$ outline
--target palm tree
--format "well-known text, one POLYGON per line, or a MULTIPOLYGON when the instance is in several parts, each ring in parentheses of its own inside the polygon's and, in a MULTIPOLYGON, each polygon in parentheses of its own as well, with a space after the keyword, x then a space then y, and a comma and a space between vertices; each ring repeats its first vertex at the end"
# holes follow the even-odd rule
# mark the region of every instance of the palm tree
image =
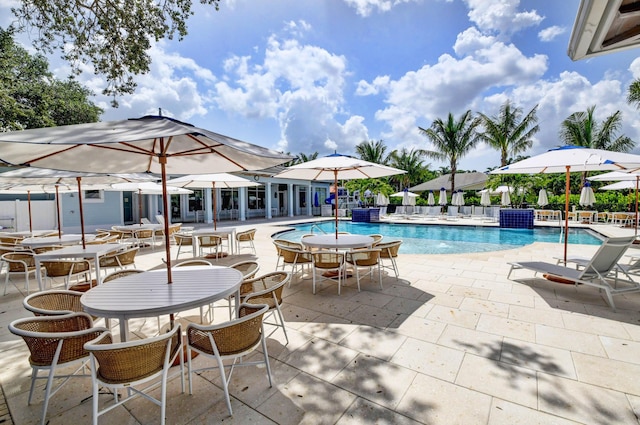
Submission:
POLYGON ((384 156, 387 149, 387 147, 382 140, 374 141, 373 139, 369 141, 364 141, 359 144, 355 147, 355 151, 360 157, 360 159, 371 162, 381 164, 387 164, 389 158, 384 156))
MULTIPOLYGON (((566 119, 561 123, 560 138, 565 144, 619 152, 630 152, 635 146, 635 142, 630 138, 623 135, 615 137, 622 125, 622 116, 620 111, 617 111, 605 119, 602 123, 598 123, 594 117, 594 111, 596 106, 594 105, 581 112, 574 112, 566 119)), ((583 172, 581 184, 584 185, 587 176, 587 172, 583 172)))
POLYGON ((500 108, 499 114, 493 117, 480 113, 484 129, 484 132, 480 133, 480 138, 490 146, 501 152, 501 167, 507 165, 509 155, 516 155, 529 149, 533 144, 532 138, 540 129, 537 123, 537 104, 523 119, 522 114, 522 109, 517 107, 512 107, 510 101, 506 101, 500 108))
POLYGON ((400 190, 422 182, 423 180, 424 174, 429 165, 424 165, 425 152, 420 149, 413 149, 409 150, 403 148, 399 151, 395 150, 389 155, 390 159, 389 161, 391 166, 406 171, 406 173, 394 176, 391 179, 400 184, 398 188, 400 190))
POLYGON ((628 103, 637 106, 635 107, 640 107, 640 79, 635 79, 630 85, 628 89, 628 93, 627 100, 628 103))
POLYGON ((458 163, 463 156, 473 149, 479 140, 477 129, 481 122, 480 118, 472 116, 472 111, 468 110, 456 121, 453 114, 449 113, 446 122, 439 118, 434 121, 429 129, 419 128, 422 133, 427 136, 434 146, 435 150, 424 150, 426 156, 441 161, 449 161, 451 172, 451 191, 455 190, 455 175, 458 163))

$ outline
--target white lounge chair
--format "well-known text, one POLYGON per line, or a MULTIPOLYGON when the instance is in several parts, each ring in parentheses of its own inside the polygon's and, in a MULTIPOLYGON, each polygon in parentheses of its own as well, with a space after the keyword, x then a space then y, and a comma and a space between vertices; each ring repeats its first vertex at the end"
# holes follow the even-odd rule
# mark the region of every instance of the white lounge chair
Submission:
POLYGON ((634 235, 625 237, 607 238, 590 260, 581 267, 570 267, 544 262, 519 262, 509 263, 511 267, 507 279, 515 269, 528 269, 538 273, 543 273, 572 281, 576 284, 582 284, 596 287, 605 292, 610 307, 615 311, 613 296, 621 294, 640 291, 640 283, 633 280, 630 275, 619 267, 618 262, 635 239, 634 235), (626 279, 619 278, 619 272, 625 275, 626 279), (611 285, 610 281, 615 281, 615 286, 611 285), (624 287, 617 287, 622 283, 624 287))

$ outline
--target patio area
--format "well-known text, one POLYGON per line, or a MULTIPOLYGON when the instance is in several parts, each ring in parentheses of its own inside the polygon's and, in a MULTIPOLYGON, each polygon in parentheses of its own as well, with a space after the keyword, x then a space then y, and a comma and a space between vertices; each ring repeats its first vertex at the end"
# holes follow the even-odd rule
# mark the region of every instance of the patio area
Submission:
MULTIPOLYGON (((168 388, 167 424, 249 423, 266 424, 352 424, 369 423, 402 424, 640 424, 640 293, 616 296, 617 313, 612 311, 596 288, 552 283, 525 270, 517 270, 510 281, 506 277, 512 261, 555 261, 554 257, 562 255, 563 244, 536 243, 521 249, 477 254, 443 255, 399 255, 400 279, 384 273, 382 291, 375 280, 363 279, 361 293, 351 277, 339 296, 335 285, 323 284, 313 296, 310 279, 295 277, 290 288, 285 288, 284 313, 290 341, 287 345, 280 329, 267 340, 274 384, 270 389, 263 369, 252 367, 236 369, 230 382, 234 417, 229 417, 217 372, 207 372, 195 377, 193 395, 181 393, 179 379, 172 379, 168 388)), ((41 412, 42 392, 36 392, 34 405, 27 406, 30 372, 26 344, 7 330, 10 321, 31 315, 21 306, 24 295, 11 285, 2 299, 0 341, 0 382, 9 411, 0 404, 0 423, 38 424, 41 412)), ((91 424, 90 379, 71 381, 49 401, 49 424, 91 424)), ((275 270, 276 254, 271 238, 287 221, 224 223, 244 228, 256 227, 256 256, 244 254, 211 261, 215 264, 231 264, 242 259, 257 258, 261 267, 258 275, 275 270)), ((140 398, 101 417, 101 423, 157 424, 160 408, 140 398)), ((136 258, 136 267, 146 270, 162 266, 163 249, 142 251, 136 258)), ((142 338, 157 330, 155 319, 131 321, 130 332, 142 338)), ((569 255, 591 256, 597 246, 569 245, 569 255)), ((226 319, 225 309, 216 309, 216 322, 226 319)), ((199 316, 196 310, 179 314, 182 319, 199 316)), ((193 360, 196 365, 213 362, 201 356, 193 360)), ((172 247, 173 261, 177 247, 172 247)))

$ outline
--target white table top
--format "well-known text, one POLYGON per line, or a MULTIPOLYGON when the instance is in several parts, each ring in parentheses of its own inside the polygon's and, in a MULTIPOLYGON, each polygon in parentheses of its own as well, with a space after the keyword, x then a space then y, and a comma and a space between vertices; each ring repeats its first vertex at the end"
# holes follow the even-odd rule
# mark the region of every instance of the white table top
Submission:
POLYGON ((189 233, 194 236, 208 235, 212 234, 213 235, 228 235, 234 233, 236 229, 235 227, 230 227, 227 226, 223 227, 217 227, 214 231, 213 227, 209 228, 202 228, 194 230, 189 233))
POLYGON ((136 230, 141 230, 145 229, 156 230, 162 229, 164 226, 160 224, 155 224, 151 223, 153 224, 140 224, 122 225, 112 226, 117 230, 129 231, 136 230))
MULTIPOLYGON (((82 234, 63 234, 62 237, 55 236, 41 237, 32 237, 26 238, 21 241, 21 244, 32 248, 37 247, 49 246, 54 245, 69 245, 76 244, 82 240, 82 234)), ((85 240, 89 241, 94 239, 96 235, 90 234, 85 236, 85 240)))
POLYGON ((240 286, 243 278, 242 273, 235 269, 227 267, 180 267, 172 270, 172 284, 167 284, 167 273, 166 269, 151 271, 143 273, 132 274, 95 287, 83 294, 81 298, 81 303, 85 311, 94 316, 124 319, 143 317, 148 317, 179 312, 200 306, 228 296, 236 292, 240 286))
POLYGON ((108 244, 87 245, 85 249, 80 245, 67 246, 63 248, 34 255, 36 260, 50 259, 70 257, 95 256, 125 248, 127 247, 121 244, 108 243, 108 244))
POLYGON ((344 249, 359 248, 371 246, 374 243, 374 239, 366 235, 344 234, 339 234, 337 238, 335 234, 327 234, 325 235, 319 235, 302 238, 301 243, 305 246, 315 248, 323 248, 344 249))

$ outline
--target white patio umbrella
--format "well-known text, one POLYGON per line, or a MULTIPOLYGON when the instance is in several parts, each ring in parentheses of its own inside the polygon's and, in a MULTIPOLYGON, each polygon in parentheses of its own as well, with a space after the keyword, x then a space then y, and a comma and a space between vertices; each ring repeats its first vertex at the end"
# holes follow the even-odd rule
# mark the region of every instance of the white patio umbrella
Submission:
POLYGON ((565 173, 566 177, 565 202, 564 260, 566 265, 568 240, 568 219, 570 184, 570 173, 574 172, 634 169, 640 168, 640 156, 638 155, 566 145, 506 166, 492 171, 491 174, 526 174, 549 173, 565 173))
POLYGON ((587 181, 584 185, 581 191, 580 199, 579 200, 579 204, 582 206, 592 206, 595 202, 595 196, 592 188, 590 183, 587 181))
POLYGON ((187 175, 173 179, 167 181, 167 185, 184 188, 212 188, 213 196, 213 218, 214 230, 217 229, 217 197, 215 193, 215 188, 234 188, 260 186, 261 184, 250 180, 243 177, 227 173, 216 173, 214 174, 207 174, 187 175))
POLYGON ((548 196, 546 190, 543 188, 542 187, 539 191, 539 197, 538 195, 537 205, 539 205, 541 207, 548 205, 548 196))
POLYGON ((429 191, 427 202, 428 205, 430 206, 434 206, 435 204, 435 198, 433 192, 434 191, 429 191))
POLYGON ((408 188, 403 191, 397 192, 389 196, 394 197, 402 197, 403 199, 402 205, 408 206, 413 205, 415 205, 415 199, 420 196, 419 195, 413 192, 408 191, 408 188))
POLYGON ((488 189, 485 189, 481 191, 481 195, 480 204, 483 206, 490 206, 491 204, 490 194, 488 189))
MULTIPOLYGON (((169 118, 160 116, 146 116, 138 119, 83 124, 25 130, 0 133, 0 161, 14 166, 34 166, 69 171, 123 173, 148 172, 159 174, 162 180, 165 221, 165 234, 169 234, 168 201, 166 190, 167 174, 207 173, 213 169, 219 172, 233 172, 266 169, 291 160, 290 156, 169 118)), ((165 245, 168 283, 172 283, 170 241, 166 238, 165 245)))
POLYGON ((446 206, 447 204, 447 198, 446 189, 441 187, 439 195, 438 204, 442 206, 446 206))
POLYGON ((602 187, 599 189, 606 190, 635 189, 635 215, 634 226, 636 236, 638 231, 638 217, 640 174, 638 171, 626 172, 613 171, 611 172, 605 173, 595 176, 589 177, 586 179, 593 181, 616 181, 621 182, 602 187))
POLYGON ((389 202, 386 196, 382 193, 378 193, 376 197, 376 205, 380 206, 384 206, 388 205, 389 202))
POLYGON ((29 232, 33 232, 31 194, 41 193, 50 194, 55 194, 56 208, 56 217, 58 229, 58 236, 61 237, 60 205, 59 196, 60 193, 64 193, 75 192, 76 190, 66 185, 56 184, 57 185, 27 184, 10 184, 5 183, 1 184, 0 193, 5 194, 26 194, 27 196, 29 223, 29 232))
MULTIPOLYGON (((338 187, 338 179, 345 180, 371 178, 376 178, 406 173, 406 171, 370 162, 344 155, 335 153, 333 154, 289 167, 274 176, 280 178, 296 179, 318 181, 333 181, 336 191, 338 187)), ((335 209, 335 234, 337 240, 338 234, 338 203, 336 198, 335 209)))
MULTIPOLYGON (((27 167, 8 171, 0 174, 0 184, 4 183, 18 185, 22 184, 27 185, 39 184, 56 186, 57 185, 65 185, 69 187, 73 185, 77 185, 77 193, 82 194, 82 182, 94 185, 101 185, 119 182, 142 182, 152 180, 156 180, 158 178, 146 173, 133 173, 121 174, 113 173, 109 174, 65 171, 27 167)), ((83 248, 86 247, 85 239, 84 216, 82 196, 78 196, 80 222, 83 248)), ((58 205, 58 227, 59 237, 61 237, 60 218, 58 205)))
POLYGON ((462 190, 458 190, 458 197, 457 202, 458 200, 458 206, 463 206, 465 205, 464 194, 462 190))
POLYGON ((504 206, 509 206, 511 203, 509 191, 503 191, 501 195, 501 205, 504 206))

